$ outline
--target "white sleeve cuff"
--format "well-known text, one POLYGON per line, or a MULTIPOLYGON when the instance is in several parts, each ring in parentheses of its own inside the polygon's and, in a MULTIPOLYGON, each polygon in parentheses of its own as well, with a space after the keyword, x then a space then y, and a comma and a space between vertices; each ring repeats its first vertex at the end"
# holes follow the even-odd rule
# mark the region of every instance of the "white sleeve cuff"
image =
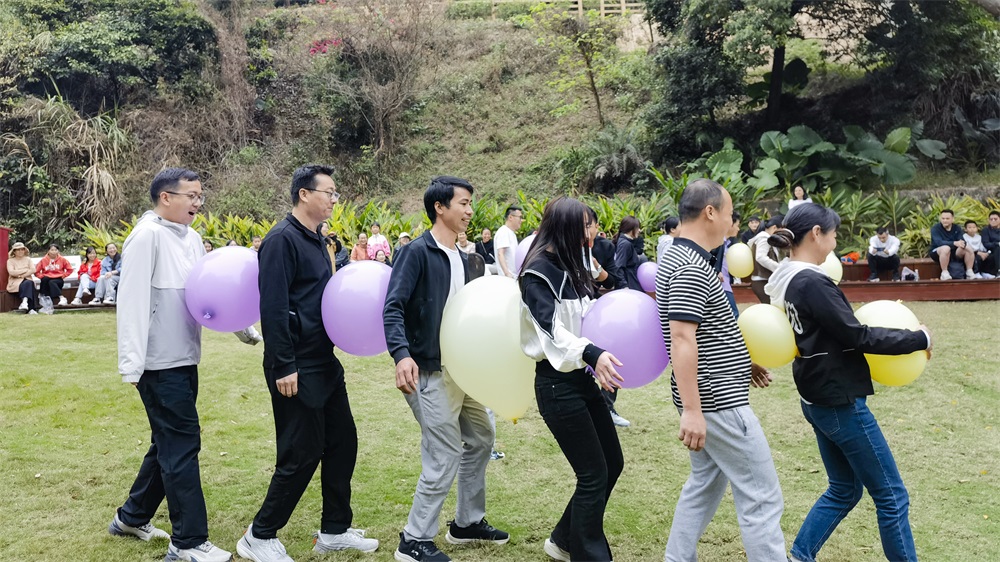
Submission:
POLYGON ((130 375, 122 374, 122 383, 138 383, 142 375, 141 374, 135 375, 130 375))

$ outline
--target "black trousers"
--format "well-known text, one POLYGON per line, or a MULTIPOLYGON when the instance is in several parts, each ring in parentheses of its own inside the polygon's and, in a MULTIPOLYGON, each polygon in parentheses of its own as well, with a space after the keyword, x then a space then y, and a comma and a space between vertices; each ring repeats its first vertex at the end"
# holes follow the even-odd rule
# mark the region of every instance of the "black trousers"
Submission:
POLYGON ((164 498, 166 497, 172 529, 171 542, 180 549, 192 548, 205 542, 208 538, 206 506, 201 486, 198 456, 200 449, 200 427, 196 405, 198 386, 197 365, 145 371, 138 384, 138 390, 146 410, 152 432, 152 444, 143 460, 126 502, 118 511, 119 519, 128 526, 140 526, 150 521, 164 498))
POLYGON ((64 278, 41 278, 39 292, 41 296, 47 296, 53 299, 57 303, 62 294, 62 289, 64 285, 64 278))
POLYGON ((900 259, 898 255, 886 256, 879 256, 868 253, 867 258, 871 276, 876 277, 880 271, 891 271, 894 280, 900 278, 900 259))
POLYGON ((28 302, 29 310, 36 310, 40 307, 38 305, 37 292, 33 282, 31 279, 25 279, 20 283, 17 295, 18 299, 18 306, 21 300, 27 298, 28 302))
POLYGON ((357 430, 350 407, 344 379, 344 369, 335 357, 328 363, 310 367, 300 366, 298 374, 298 394, 289 398, 278 393, 273 372, 264 372, 271 396, 276 432, 277 459, 274 473, 262 506, 253 521, 252 530, 255 538, 266 539, 275 538, 278 531, 286 525, 318 466, 322 462, 321 479, 323 503, 320 529, 323 533, 342 534, 349 528, 353 517, 351 506, 351 481, 356 464, 358 445, 357 430))
POLYGON ((765 291, 765 287, 768 281, 766 280, 751 280, 751 287, 752 291, 758 299, 760 303, 766 304, 770 304, 770 298, 765 291))
POLYGON ((603 521, 607 501, 623 469, 623 455, 618 436, 605 401, 593 377, 582 369, 556 377, 536 375, 535 390, 539 412, 570 464, 577 478, 575 491, 550 537, 559 546, 569 551, 572 560, 609 561, 613 558, 603 528, 603 521))

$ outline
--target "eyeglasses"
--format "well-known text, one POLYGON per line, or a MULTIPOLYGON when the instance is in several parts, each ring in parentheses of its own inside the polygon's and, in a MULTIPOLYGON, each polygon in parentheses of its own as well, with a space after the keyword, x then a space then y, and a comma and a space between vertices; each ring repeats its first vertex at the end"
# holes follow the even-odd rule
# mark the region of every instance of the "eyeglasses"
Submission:
POLYGON ((340 196, 338 192, 316 189, 306 188, 302 188, 311 191, 326 194, 332 202, 337 202, 340 196))
POLYGON ((164 191, 167 193, 180 196, 184 196, 188 198, 192 204, 197 201, 204 205, 206 199, 204 193, 184 192, 164 191))

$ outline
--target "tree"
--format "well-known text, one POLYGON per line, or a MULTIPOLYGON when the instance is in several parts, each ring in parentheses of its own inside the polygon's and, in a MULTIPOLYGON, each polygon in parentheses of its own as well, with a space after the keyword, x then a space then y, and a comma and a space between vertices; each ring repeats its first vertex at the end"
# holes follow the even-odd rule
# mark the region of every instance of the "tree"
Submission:
POLYGON ((559 78, 554 82, 560 93, 585 86, 593 98, 599 125, 603 129, 606 125, 596 78, 603 67, 614 61, 615 43, 619 32, 617 24, 611 19, 602 17, 596 11, 590 10, 581 18, 563 9, 546 7, 543 3, 532 9, 535 22, 541 32, 544 43, 558 51, 559 78))

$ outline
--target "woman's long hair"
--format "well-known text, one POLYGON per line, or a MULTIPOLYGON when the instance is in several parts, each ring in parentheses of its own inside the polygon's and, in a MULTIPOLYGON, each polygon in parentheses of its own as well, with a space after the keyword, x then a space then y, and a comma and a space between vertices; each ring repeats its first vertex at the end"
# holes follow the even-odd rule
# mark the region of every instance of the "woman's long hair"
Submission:
POLYGON ((543 253, 547 251, 553 255, 560 268, 567 273, 574 288, 579 296, 593 296, 594 290, 591 274, 583 259, 590 260, 590 254, 586 241, 586 231, 584 223, 587 213, 587 207, 578 200, 564 197, 559 197, 550 201, 545 207, 537 235, 529 249, 522 268, 522 274, 535 260, 544 259, 543 253))
POLYGON ((629 234, 641 226, 639 222, 634 216, 627 216, 622 219, 618 232, 614 237, 614 241, 616 245, 623 234, 629 234))
MULTIPOLYGON (((120 251, 116 251, 115 257, 112 257, 112 265, 111 270, 117 270, 117 267, 122 258, 122 255, 120 251)), ((119 249, 115 243, 109 243, 104 246, 106 256, 108 252, 108 247, 114 244, 117 250, 119 249)))

